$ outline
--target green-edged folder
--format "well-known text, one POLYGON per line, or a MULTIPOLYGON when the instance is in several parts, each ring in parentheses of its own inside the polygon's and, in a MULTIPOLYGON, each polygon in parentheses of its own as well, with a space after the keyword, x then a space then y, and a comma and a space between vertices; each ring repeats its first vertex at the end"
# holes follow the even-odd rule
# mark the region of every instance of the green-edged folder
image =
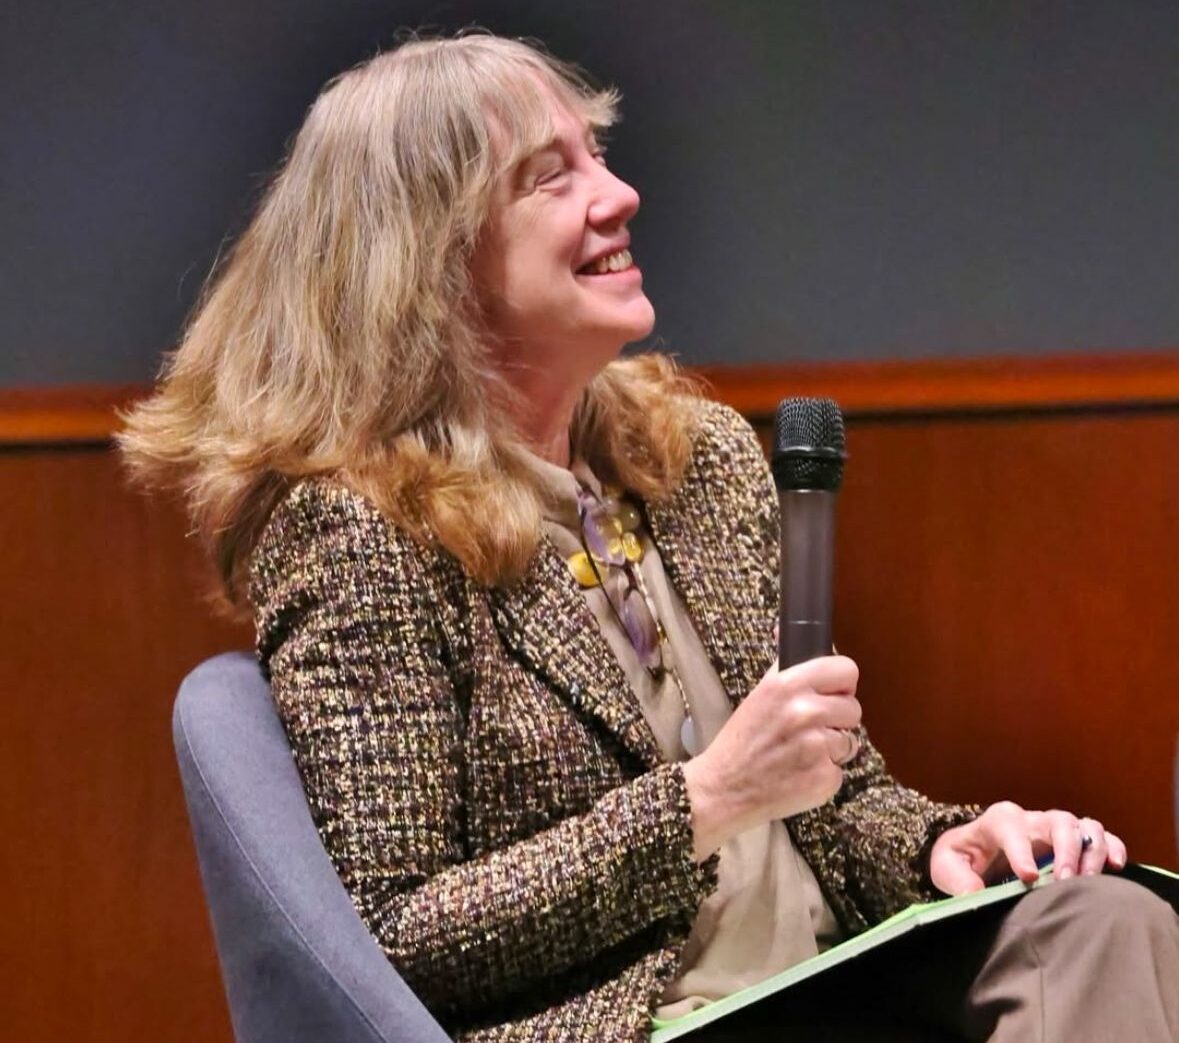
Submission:
MULTIPOLYGON (((786 989, 922 927, 1005 901, 1013 901, 1033 888, 1051 884, 1051 867, 1046 867, 1034 884, 1028 885, 1016 880, 969 894, 911 906, 867 931, 756 985, 749 987, 672 1021, 653 1020, 651 1043, 663 1043, 691 1035, 703 1027, 786 989)), ((1179 874, 1152 866, 1132 864, 1119 874, 1144 885, 1179 909, 1179 874)))

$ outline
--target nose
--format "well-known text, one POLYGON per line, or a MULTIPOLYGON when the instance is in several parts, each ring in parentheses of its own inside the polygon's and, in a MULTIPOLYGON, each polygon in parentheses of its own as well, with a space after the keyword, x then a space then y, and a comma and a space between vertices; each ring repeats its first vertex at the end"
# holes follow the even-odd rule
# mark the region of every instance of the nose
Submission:
POLYGON ((638 192, 628 183, 619 178, 604 166, 597 166, 598 174, 594 197, 590 205, 588 214, 589 222, 594 225, 611 226, 628 222, 639 209, 640 199, 638 192))

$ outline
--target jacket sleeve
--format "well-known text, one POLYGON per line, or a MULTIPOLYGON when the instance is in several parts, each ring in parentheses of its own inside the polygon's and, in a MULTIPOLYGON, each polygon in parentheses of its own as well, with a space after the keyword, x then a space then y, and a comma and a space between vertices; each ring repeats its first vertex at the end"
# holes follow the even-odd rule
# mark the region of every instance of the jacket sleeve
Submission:
POLYGON ((469 1014, 582 962, 664 918, 692 918, 701 899, 715 886, 715 865, 694 863, 688 801, 680 766, 663 766, 605 794, 589 811, 513 845, 470 861, 465 849, 462 746, 464 715, 441 625, 439 567, 429 552, 395 532, 370 504, 344 489, 321 481, 302 484, 279 506, 253 558, 251 595, 256 609, 259 652, 324 844, 366 924, 409 985, 438 1016, 469 1014))
POLYGON ((861 752, 845 771, 844 784, 832 803, 838 827, 837 857, 845 883, 845 902, 855 912, 845 916, 855 930, 870 926, 915 903, 946 897, 928 879, 929 852, 936 838, 947 829, 977 817, 981 810, 976 806, 939 803, 899 783, 889 774, 882 756, 869 740, 866 731, 860 728, 861 752))

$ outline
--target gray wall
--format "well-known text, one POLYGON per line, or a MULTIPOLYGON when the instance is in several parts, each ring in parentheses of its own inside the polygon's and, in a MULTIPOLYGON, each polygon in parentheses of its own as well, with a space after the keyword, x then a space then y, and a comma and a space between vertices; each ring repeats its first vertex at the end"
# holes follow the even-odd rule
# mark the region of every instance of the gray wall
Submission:
POLYGON ((175 338, 222 238, 240 228, 260 185, 324 79, 390 42, 401 25, 456 27, 475 21, 503 33, 535 35, 624 90, 624 120, 611 145, 611 163, 645 195, 634 244, 659 314, 657 338, 688 361, 763 361, 1057 352, 1179 346, 1179 4, 1171 0, 1072 3, 988 0, 591 0, 493 0, 443 3, 311 0, 161 0, 107 4, 10 0, 0 17, 0 217, 0 386, 148 379, 175 338))

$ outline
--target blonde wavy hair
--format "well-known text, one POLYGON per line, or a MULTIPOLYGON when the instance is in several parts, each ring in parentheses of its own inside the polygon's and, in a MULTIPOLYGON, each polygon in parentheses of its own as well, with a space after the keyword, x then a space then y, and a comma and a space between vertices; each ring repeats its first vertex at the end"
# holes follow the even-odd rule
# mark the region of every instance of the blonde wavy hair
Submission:
MULTIPOLYGON (((485 585, 505 584, 522 575, 537 546, 543 502, 513 418, 514 396, 494 367, 469 268, 498 176, 552 138, 549 91, 599 132, 615 120, 618 94, 594 89, 580 71, 523 42, 482 34, 448 39, 412 40, 337 77, 319 95, 244 234, 210 275, 177 349, 167 357, 156 392, 127 413, 119 442, 134 476, 149 486, 180 489, 195 530, 214 558, 231 603, 245 600, 249 558, 271 512, 295 481, 329 474, 371 499, 387 517, 421 541, 439 543, 485 585)), ((656 501, 674 489, 689 455, 693 414, 674 399, 698 392, 663 356, 648 355, 612 362, 590 384, 574 417, 571 448, 603 477, 656 501)))

